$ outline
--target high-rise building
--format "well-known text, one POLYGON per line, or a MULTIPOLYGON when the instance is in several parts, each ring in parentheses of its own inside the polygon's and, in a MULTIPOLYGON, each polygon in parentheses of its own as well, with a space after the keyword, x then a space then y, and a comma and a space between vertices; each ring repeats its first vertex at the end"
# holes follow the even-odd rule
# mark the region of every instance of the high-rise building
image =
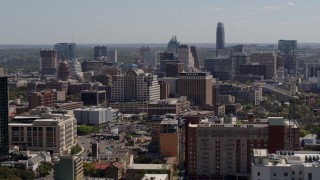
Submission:
POLYGON ((130 69, 125 73, 120 75, 116 75, 114 76, 114 80, 111 92, 112 94, 112 98, 111 96, 112 101, 117 102, 121 102, 144 101, 151 101, 160 100, 160 84, 159 86, 157 75, 154 75, 150 73, 146 73, 141 69, 137 69, 133 67, 130 69))
POLYGON ((29 109, 33 109, 39 106, 49 107, 53 107, 55 102, 55 95, 53 91, 47 90, 48 91, 36 92, 30 93, 28 97, 29 107, 29 109))
MULTIPOLYGON (((219 22, 217 25, 216 34, 216 51, 217 53, 219 49, 224 49, 225 47, 225 34, 224 27, 223 23, 219 22)), ((218 56, 218 53, 217 54, 218 56)))
MULTIPOLYGON (((237 75, 241 74, 240 73, 240 65, 242 65, 246 63, 247 61, 247 57, 246 53, 240 52, 233 52, 231 56, 232 68, 231 66, 232 72, 233 70, 232 76, 237 75)), ((241 49, 240 47, 238 50, 241 49)), ((234 78, 232 77, 231 77, 232 79, 234 78)))
POLYGON ((190 48, 192 55, 194 59, 194 67, 198 68, 199 70, 200 68, 200 62, 198 52, 196 46, 190 46, 190 48))
POLYGON ((41 75, 44 76, 57 76, 57 55, 56 50, 46 50, 44 49, 40 51, 40 67, 41 75))
POLYGON ((191 179, 209 179, 222 178, 229 175, 239 177, 235 179, 246 178, 250 176, 251 166, 251 153, 254 148, 265 148, 274 153, 279 150, 289 149, 289 144, 290 140, 294 144, 291 150, 295 150, 299 149, 299 125, 295 122, 290 122, 281 117, 270 117, 267 119, 261 119, 258 123, 254 122, 249 119, 249 122, 239 125, 234 118, 217 118, 211 117, 206 122, 194 123, 189 123, 186 132, 186 138, 189 142, 187 144, 185 156, 187 164, 188 176, 191 179))
POLYGON ((117 50, 109 50, 108 54, 108 58, 111 62, 115 63, 118 62, 117 59, 118 57, 117 50))
MULTIPOLYGON (((179 73, 183 71, 184 64, 179 61, 166 61, 165 72, 166 72, 165 76, 168 77, 178 77, 179 73)), ((163 62, 165 61, 160 61, 163 62)))
POLYGON ((163 157, 174 157, 179 158, 179 135, 178 120, 163 120, 160 124, 160 132, 159 136, 160 150, 160 156, 163 157))
POLYGON ((55 165, 54 166, 54 179, 59 180, 82 180, 84 179, 83 168, 83 161, 80 156, 64 155, 66 156, 60 156, 56 159, 54 161, 55 165))
POLYGON ((139 54, 137 55, 139 55, 138 59, 139 63, 144 63, 144 57, 145 53, 151 53, 152 51, 150 47, 148 46, 144 46, 139 49, 139 54))
POLYGON ((297 40, 279 40, 278 43, 278 48, 279 58, 280 56, 282 60, 283 59, 284 68, 286 68, 287 69, 289 74, 294 74, 292 75, 296 76, 297 70, 297 40))
POLYGON ((276 70, 276 57, 274 53, 264 53, 260 52, 262 53, 252 53, 250 56, 250 62, 253 63, 258 63, 266 66, 266 76, 263 78, 267 79, 271 79, 275 76, 276 70))
POLYGON ((4 74, 3 70, 4 69, 0 68, 0 73, 2 69, 2 73, 0 75, 0 158, 9 154, 9 149, 8 126, 8 120, 9 122, 8 114, 9 110, 8 109, 8 82, 7 77, 4 76, 4 74))
POLYGON ((70 79, 71 75, 70 77, 70 72, 68 63, 65 59, 63 60, 59 63, 58 74, 58 78, 62 80, 62 81, 66 81, 70 79))
POLYGON ((167 46, 167 52, 172 53, 174 53, 176 55, 178 53, 178 49, 180 45, 180 41, 179 43, 176 36, 172 36, 172 37, 167 46))
POLYGON ((94 60, 99 60, 97 59, 102 57, 103 58, 107 57, 107 47, 105 46, 98 45, 100 46, 95 46, 94 49, 94 60))
POLYGON ((214 78, 217 78, 221 80, 231 80, 233 76, 232 63, 232 59, 229 57, 215 57, 213 58, 208 58, 204 60, 204 68, 210 72, 214 78))
POLYGON ((191 51, 190 47, 187 45, 180 45, 177 51, 178 51, 178 59, 182 61, 184 64, 184 66, 187 70, 187 68, 194 67, 194 59, 192 54, 191 51))
POLYGON ((57 54, 57 58, 59 59, 63 59, 65 58, 69 60, 74 60, 76 56, 76 43, 57 43, 56 45, 55 43, 54 49, 56 50, 57 54))
POLYGON ((211 105, 212 103, 212 76, 210 73, 206 72, 181 72, 183 73, 179 73, 178 82, 178 92, 179 96, 187 96, 188 99, 192 104, 197 105, 211 105))

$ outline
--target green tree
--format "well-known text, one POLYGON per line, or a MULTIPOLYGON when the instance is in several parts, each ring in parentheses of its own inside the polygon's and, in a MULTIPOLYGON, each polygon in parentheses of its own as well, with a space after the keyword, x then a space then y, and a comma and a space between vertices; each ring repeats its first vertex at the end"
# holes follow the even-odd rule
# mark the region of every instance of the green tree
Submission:
POLYGON ((300 137, 304 137, 308 134, 311 133, 305 129, 301 128, 300 131, 300 137))
POLYGON ((96 172, 95 167, 93 163, 84 163, 83 168, 85 177, 86 176, 93 176, 96 172))
POLYGON ((53 165, 51 163, 47 162, 41 162, 37 169, 36 170, 36 171, 40 178, 41 177, 45 177, 49 175, 53 168, 53 165))
POLYGON ((77 144, 71 148, 71 155, 77 154, 83 149, 78 145, 80 144, 77 144))

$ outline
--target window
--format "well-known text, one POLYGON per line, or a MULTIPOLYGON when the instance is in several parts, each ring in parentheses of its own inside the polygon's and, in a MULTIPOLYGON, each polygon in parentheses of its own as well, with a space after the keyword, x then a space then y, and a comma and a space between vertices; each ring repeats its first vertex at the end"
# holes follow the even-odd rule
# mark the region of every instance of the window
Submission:
POLYGON ((276 176, 276 172, 275 173, 274 171, 273 176, 276 176))
POLYGON ((292 175, 295 175, 295 171, 292 171, 292 175))
POLYGON ((284 176, 288 176, 288 172, 284 172, 284 176))
POLYGON ((308 173, 308 180, 312 180, 312 173, 308 173))
POLYGON ((299 175, 302 175, 302 171, 299 171, 299 175))
POLYGON ((260 172, 257 172, 257 176, 260 176, 260 172))

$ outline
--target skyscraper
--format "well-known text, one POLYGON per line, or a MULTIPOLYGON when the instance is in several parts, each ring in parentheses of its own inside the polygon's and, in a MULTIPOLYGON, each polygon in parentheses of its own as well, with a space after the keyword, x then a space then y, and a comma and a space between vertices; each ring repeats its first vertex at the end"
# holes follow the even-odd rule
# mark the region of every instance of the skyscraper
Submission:
POLYGON ((194 67, 198 68, 199 69, 200 69, 200 65, 198 52, 196 46, 190 46, 191 52, 194 59, 194 67))
POLYGON ((297 67, 297 62, 296 64, 297 58, 297 40, 279 40, 278 43, 278 50, 279 56, 284 62, 284 68, 286 68, 287 69, 289 74, 294 74, 296 77, 297 67))
POLYGON ((96 60, 100 57, 106 57, 107 55, 107 47, 105 46, 98 45, 100 46, 95 46, 94 49, 94 60, 96 60))
POLYGON ((177 54, 178 49, 180 45, 181 44, 177 41, 177 37, 176 36, 172 36, 172 37, 168 44, 167 48, 167 52, 177 54))
POLYGON ((178 52, 178 59, 182 61, 184 63, 184 67, 187 68, 194 67, 194 58, 191 51, 190 47, 187 45, 180 45, 177 52, 178 52))
POLYGON ((1 69, 0 72, 0 116, 0 157, 7 155, 8 155, 9 151, 8 132, 8 84, 7 77, 4 76, 4 73, 1 73, 1 69))
POLYGON ((66 58, 67 59, 71 60, 75 59, 76 47, 76 43, 59 43, 55 44, 54 48, 57 52, 57 58, 60 59, 66 58))
POLYGON ((178 82, 178 92, 179 96, 187 96, 189 101, 195 105, 211 105, 212 103, 212 76, 210 73, 206 72, 202 72, 198 71, 200 72, 185 72, 179 73, 178 82))
POLYGON ((223 23, 219 22, 217 25, 216 36, 216 51, 218 51, 218 49, 224 49, 225 47, 225 36, 224 27, 223 23))
POLYGON ((250 56, 250 62, 253 63, 258 63, 266 66, 266 76, 263 78, 267 79, 271 79, 275 76, 276 70, 276 57, 274 53, 252 53, 250 56))
POLYGON ((40 69, 42 76, 56 76, 57 74, 57 55, 56 50, 51 50, 53 49, 47 50, 44 49, 40 51, 40 69))

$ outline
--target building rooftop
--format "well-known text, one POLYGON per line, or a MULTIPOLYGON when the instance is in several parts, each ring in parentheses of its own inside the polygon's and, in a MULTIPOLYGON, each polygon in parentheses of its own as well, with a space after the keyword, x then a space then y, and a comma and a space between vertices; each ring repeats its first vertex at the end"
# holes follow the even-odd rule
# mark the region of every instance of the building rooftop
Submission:
POLYGON ((254 160, 253 165, 256 166, 280 166, 285 167, 293 165, 298 165, 296 164, 302 165, 306 167, 320 167, 320 151, 278 151, 274 154, 268 154, 268 153, 267 149, 254 149, 254 160), (258 161, 261 160, 262 158, 262 161, 258 161))

